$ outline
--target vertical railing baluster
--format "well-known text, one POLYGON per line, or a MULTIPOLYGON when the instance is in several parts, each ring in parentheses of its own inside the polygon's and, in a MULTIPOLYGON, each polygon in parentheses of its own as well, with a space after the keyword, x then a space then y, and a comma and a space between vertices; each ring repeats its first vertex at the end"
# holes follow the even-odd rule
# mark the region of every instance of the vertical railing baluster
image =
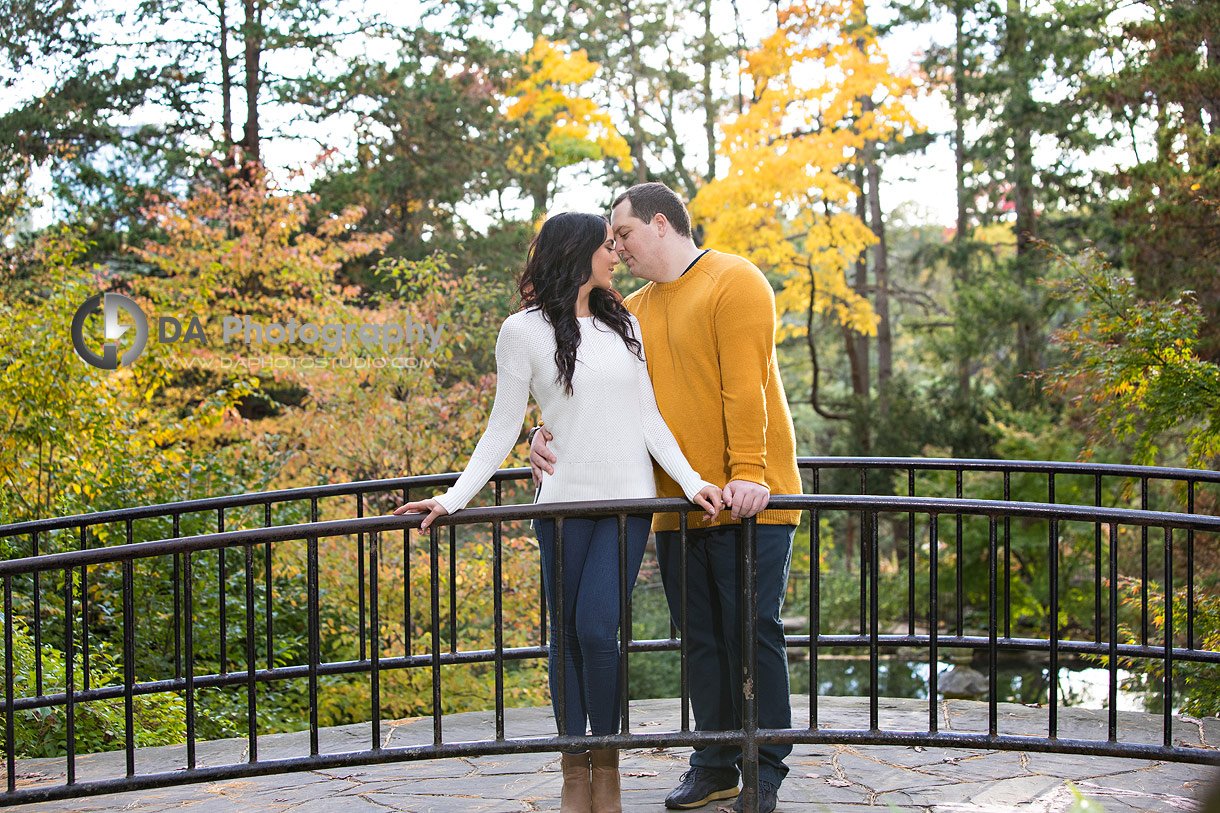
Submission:
POLYGON ((253 548, 253 544, 245 544, 244 550, 245 610, 246 668, 248 762, 252 764, 257 762, 257 693, 256 672, 257 664, 253 548))
MULTIPOLYGON (((89 632, 88 585, 88 569, 86 565, 81 565, 80 570, 81 623, 82 688, 85 692, 89 691, 91 685, 89 632)), ((80 547, 82 551, 88 549, 88 527, 83 524, 80 528, 80 547)))
MULTIPOLYGON (((810 616, 809 699, 810 704, 809 719, 809 728, 815 731, 818 727, 818 711, 819 673, 818 664, 820 629, 820 510, 812 509, 811 516, 810 587, 809 612, 810 616)), ((820 469, 814 468, 812 472, 812 490, 814 494, 820 494, 820 469)))
MULTIPOLYGON (((404 528, 402 532, 403 567, 403 624, 405 644, 405 656, 410 657, 413 653, 413 640, 414 626, 412 612, 412 589, 411 576, 412 564, 411 560, 412 546, 410 539, 410 528, 404 528)), ((403 488, 403 504, 410 502, 410 488, 403 488)))
MULTIPOLYGON (((308 680, 310 743, 310 756, 319 756, 318 683, 318 675, 320 659, 320 620, 318 542, 317 537, 309 537, 307 541, 307 602, 308 624, 308 680)), ((316 518, 317 499, 313 497, 311 514, 316 518)))
MULTIPOLYGON (((122 573, 123 643, 123 692, 125 729, 124 746, 126 762, 126 775, 131 778, 135 772, 135 743, 134 698, 133 692, 135 680, 135 630, 133 590, 134 586, 133 563, 131 559, 123 559, 121 566, 122 573)), ((130 539, 131 521, 127 520, 128 539, 130 539)))
MULTIPOLYGON (((1195 650, 1195 599, 1194 538, 1195 532, 1193 528, 1187 528, 1187 570, 1186 645, 1188 650, 1195 650)), ((1187 513, 1193 515, 1195 512, 1195 494, 1196 480, 1188 480, 1187 503, 1187 513)))
POLYGON ((65 748, 66 756, 66 783, 70 786, 75 784, 75 765, 76 749, 75 722, 75 659, 74 646, 75 640, 74 622, 75 612, 73 594, 73 572, 71 568, 65 568, 64 573, 65 628, 64 637, 66 720, 65 748))
MULTIPOLYGON (((955 578, 956 584, 955 605, 956 637, 961 638, 964 633, 964 607, 965 595, 963 577, 963 564, 964 560, 963 549, 963 514, 958 510, 955 514, 955 528, 956 532, 955 545, 955 578)), ((963 499, 963 473, 960 468, 955 471, 955 495, 958 500, 963 499)))
POLYGON ((196 767, 196 714, 195 691, 194 626, 193 571, 192 554, 186 551, 183 555, 183 583, 184 657, 186 721, 186 737, 187 769, 193 771, 196 767))
MULTIPOLYGON (((40 572, 35 570, 32 575, 33 605, 33 630, 35 657, 35 692, 38 697, 43 696, 43 674, 41 620, 40 572)), ((37 557, 39 553, 39 535, 36 530, 32 535, 32 556, 37 557)))
POLYGON ((1117 585, 1118 525, 1112 521, 1109 525, 1109 594, 1108 609, 1109 631, 1109 653, 1107 661, 1108 673, 1108 742, 1116 742, 1117 734, 1118 646, 1118 589, 1117 585))
MULTIPOLYGON (((227 548, 223 547, 217 548, 218 568, 218 586, 217 591, 219 606, 219 643, 220 675, 228 675, 227 630, 227 611, 226 588, 227 577, 226 570, 226 558, 227 548)), ((223 533, 225 525, 225 509, 220 507, 217 511, 217 533, 223 533)))
POLYGON ((939 621, 938 580, 939 540, 939 516, 935 513, 929 513, 929 601, 928 616, 929 640, 929 733, 938 732, 938 627, 939 621))
POLYGON ((440 617, 439 594, 439 542, 437 526, 434 521, 429 529, 430 537, 430 603, 431 649, 432 705, 434 745, 440 746, 443 740, 442 723, 442 702, 440 666, 440 617))
POLYGON ((379 612, 379 568, 380 564, 379 543, 379 534, 375 530, 369 534, 369 559, 368 568, 369 572, 370 650, 371 657, 370 672, 371 750, 378 752, 381 748, 380 668, 380 642, 381 638, 379 612))
POLYGON ((690 682, 688 628, 688 542, 687 538, 689 517, 685 511, 678 514, 679 522, 679 579, 680 605, 679 609, 680 629, 680 684, 681 706, 681 732, 690 732, 690 682))
MULTIPOLYGON (((1102 573, 1102 543, 1101 522, 1095 522, 1094 530, 1094 643, 1100 646, 1102 639, 1102 600, 1101 595, 1102 573)), ((1101 473, 1094 474, 1094 506, 1100 508, 1102 504, 1102 484, 1101 473)))
MULTIPOLYGON (((1149 640, 1149 625, 1148 602, 1149 595, 1148 584, 1148 529, 1147 525, 1141 525, 1141 585, 1140 589, 1141 597, 1141 645, 1147 648, 1149 640)), ((1141 478, 1140 505, 1141 510, 1148 510, 1148 477, 1141 478)))
MULTIPOLYGON (((358 614, 358 641, 359 659, 362 663, 367 660, 366 632, 366 581, 364 551, 364 544, 365 536, 363 532, 357 532, 357 558, 358 614)), ((363 518, 364 512, 363 493, 356 492, 356 514, 358 519, 363 518)))
POLYGON ((620 512, 617 516, 618 522, 618 569, 620 646, 619 680, 621 711, 621 733, 625 735, 630 732, 629 689, 629 645, 631 638, 627 586, 627 563, 626 514, 620 512))
MULTIPOLYGON (((808 674, 809 686, 808 690, 810 703, 808 728, 812 730, 818 729, 818 706, 819 678, 818 671, 820 624, 820 511, 814 508, 811 512, 810 528, 809 617, 809 670, 808 674)), ((815 469, 815 483, 817 471, 815 469)))
MULTIPOLYGON (((867 538, 868 532, 866 528, 867 517, 866 512, 862 510, 859 514, 859 599, 859 624, 858 629, 859 635, 864 636, 867 632, 867 589, 866 584, 869 571, 869 550, 867 538)), ((859 473, 860 483, 860 492, 862 496, 867 494, 867 470, 862 468, 859 473)))
POLYGON ((12 577, 7 575, 3 579, 4 601, 4 635, 5 653, 4 657, 5 671, 4 675, 5 707, 5 752, 7 793, 14 793, 16 788, 16 758, 14 696, 15 671, 14 667, 13 640, 12 577))
MULTIPOLYGON (((503 590, 502 547, 502 524, 498 520, 493 523, 492 533, 493 549, 493 603, 495 688, 496 740, 501 741, 505 739, 504 681, 503 590)), ((496 481, 497 505, 499 504, 500 481, 496 481)))
POLYGON ((741 652, 743 657, 742 705, 743 741, 742 748, 743 810, 747 813, 757 813, 759 797, 759 752, 756 689, 758 630, 756 518, 752 517, 743 520, 741 526, 744 536, 742 547, 742 617, 743 623, 741 652))
MULTIPOLYGON (((912 510, 907 516, 907 538, 908 602, 907 612, 908 622, 908 636, 913 638, 916 633, 916 614, 915 603, 916 581, 915 568, 916 560, 915 537, 915 514, 912 510)), ((912 466, 908 471, 908 497, 915 498, 915 470, 912 466)))
POLYGON ((553 646, 556 652, 556 661, 560 676, 556 682, 558 698, 557 732, 561 737, 566 735, 566 674, 566 649, 565 630, 569 619, 565 618, 564 570, 563 517, 556 517, 554 526, 555 538, 555 573, 553 590, 555 619, 554 638, 553 646))
POLYGON ((1174 632, 1173 605, 1174 591, 1173 568, 1173 533, 1171 527, 1167 526, 1164 529, 1164 655, 1164 669, 1162 691, 1163 719, 1163 745, 1167 748, 1172 747, 1173 685, 1173 646, 1174 632))
MULTIPOLYGON (((266 661, 268 671, 275 668, 273 592, 273 558, 272 545, 269 541, 264 543, 264 600, 266 651, 266 661)), ((264 528, 270 528, 272 524, 272 511, 270 502, 265 502, 264 507, 264 528)))
MULTIPOLYGON (((174 647, 175 680, 181 679, 183 675, 182 662, 182 619, 181 596, 181 554, 175 553, 173 557, 173 584, 174 606, 173 629, 174 647)), ((172 516, 172 538, 177 539, 180 535, 180 515, 175 512, 172 516)))
POLYGON ((997 518, 990 514, 989 519, 988 575, 989 580, 988 601, 989 622, 988 627, 989 690, 988 705, 989 735, 995 737, 998 731, 997 706, 998 682, 997 678, 998 656, 998 584, 998 563, 997 518))
POLYGON ((1053 518, 1049 522, 1048 562, 1049 566, 1048 580, 1050 608, 1049 615, 1049 631, 1050 663, 1048 673, 1048 685, 1049 737, 1054 740, 1058 737, 1057 716, 1058 707, 1059 605, 1058 566, 1058 520, 1053 518))
POLYGON ((449 618, 449 648, 451 653, 456 654, 458 650, 457 631, 457 608, 458 600, 456 587, 457 583, 456 550, 456 525, 449 525, 448 566, 449 618))
MULTIPOLYGON (((1004 531, 1003 535, 1004 555, 1004 638, 1011 639, 1011 518, 1007 513, 1004 517, 1004 531)), ((1010 479, 1010 472, 1006 469, 1003 473, 1003 497, 1006 502, 1011 500, 1010 479)))
POLYGON ((870 601, 869 638, 869 659, 870 681, 869 704, 869 730, 875 732, 879 730, 878 696, 880 691, 879 680, 879 598, 878 594, 879 580, 879 515, 876 511, 868 513, 868 537, 869 559, 868 569, 870 601))

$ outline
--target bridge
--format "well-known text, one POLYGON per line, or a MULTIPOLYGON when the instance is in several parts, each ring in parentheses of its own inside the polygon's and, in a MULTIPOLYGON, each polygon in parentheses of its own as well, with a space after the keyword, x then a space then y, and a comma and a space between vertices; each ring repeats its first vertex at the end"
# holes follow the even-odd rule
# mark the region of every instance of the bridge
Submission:
MULTIPOLYGON (((599 738, 509 725, 520 713, 506 693, 506 674, 547 656, 547 613, 540 592, 535 592, 524 628, 505 607, 522 608, 520 574, 536 568, 535 553, 505 534, 531 519, 617 514, 621 532, 629 512, 682 512, 692 509, 684 500, 657 499, 536 506, 503 504, 503 495, 529 476, 526 469, 502 470, 487 489, 490 504, 437 520, 425 539, 414 532, 420 517, 385 516, 387 506, 452 484, 456 475, 431 475, 226 496, 0 526, 0 540, 29 555, 0 562, 5 618, 3 725, 6 806, 240 779, 359 767, 554 752, 573 746, 648 750, 732 741, 743 747, 744 806, 756 809, 758 746, 771 741, 806 747, 946 749, 1144 760, 1174 764, 1220 765, 1220 754, 1201 723, 1175 713, 1184 682, 1220 663, 1220 652, 1206 647, 1202 618, 1215 573, 1196 572, 1196 547, 1214 549, 1220 518, 1195 510, 1218 503, 1220 472, 1054 462, 884 458, 801 458, 806 494, 773 496, 771 506, 800 510, 809 566, 793 572, 789 594, 805 596, 809 619, 786 640, 807 681, 793 692, 809 697, 792 729, 760 729, 752 691, 756 652, 747 645, 741 663, 743 724, 738 731, 695 731, 691 723, 684 601, 667 637, 636 638, 628 604, 622 601, 622 699, 630 699, 629 661, 650 652, 677 652, 680 672, 678 698, 655 726, 633 724, 641 706, 623 702, 620 732, 599 738), (974 725, 950 726, 939 684, 941 659, 951 652, 970 653, 984 668, 986 688, 974 725), (18 722, 63 715, 62 778, 18 781, 18 722), (1106 671, 1106 703, 1090 725, 1065 706, 1055 676, 1065 658, 1089 658, 1106 671), (139 709, 156 697, 182 703, 183 743, 169 762, 141 760, 139 709), (867 695, 857 698, 860 725, 846 725, 839 700, 818 696, 819 665, 832 653, 846 652, 867 663, 867 695), (1045 664, 1048 694, 1040 708, 1018 713, 1000 698, 999 659, 1018 652, 1045 664), (331 748, 322 721, 328 686, 340 680, 368 692, 362 739, 331 748), (417 678, 429 736, 396 741, 397 723, 383 719, 383 680, 417 678), (899 648, 927 660, 925 699, 895 704, 880 694, 882 659, 899 648), (112 755, 101 761, 78 752, 76 721, 83 708, 104 701, 122 705, 112 755), (260 729, 260 694, 300 691, 310 724, 289 746, 260 729), (1119 713, 1120 668, 1151 676, 1160 731, 1130 730, 1119 713), (198 735, 201 696, 221 692, 245 742, 221 760, 198 735), (824 608, 846 597, 828 594, 824 551, 851 552, 850 612, 830 616, 824 608), (469 629, 457 623, 463 577, 484 572, 490 616, 469 629), (349 568, 355 575, 354 607, 330 607, 327 580, 349 568), (463 667, 487 671, 489 695, 479 698, 452 689, 463 667), (162 619, 139 615, 149 595, 172 596, 172 612, 162 619), (486 708, 486 730, 446 722, 486 708), (1014 595, 1013 573, 1043 573, 1021 589, 1037 595, 1014 595), (20 642, 28 637, 32 669, 19 669, 20 642), (285 626, 292 618, 304 622, 299 643, 285 626)), ((755 526, 742 524, 739 566, 753 576, 755 526)), ((756 641, 756 612, 742 617, 744 641, 756 641)), ((745 578, 743 607, 753 608, 754 579, 745 578)))

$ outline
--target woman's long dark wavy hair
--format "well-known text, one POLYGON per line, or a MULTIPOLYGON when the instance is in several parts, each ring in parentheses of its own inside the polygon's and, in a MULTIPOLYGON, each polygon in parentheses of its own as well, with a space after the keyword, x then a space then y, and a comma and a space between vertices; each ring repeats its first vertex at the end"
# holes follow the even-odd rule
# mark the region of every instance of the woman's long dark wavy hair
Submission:
MULTIPOLYGON (((575 311, 579 288, 591 278, 592 258, 605 242, 607 220, 600 215, 568 212, 549 217, 531 242, 525 266, 518 284, 518 294, 524 308, 540 308, 554 330, 556 341, 555 361, 558 369, 557 382, 563 385, 568 395, 572 395, 572 381, 581 334, 575 311)), ((643 359, 641 342, 632 332, 629 313, 617 292, 594 287, 589 296, 589 308, 595 319, 617 333, 636 356, 643 359)))

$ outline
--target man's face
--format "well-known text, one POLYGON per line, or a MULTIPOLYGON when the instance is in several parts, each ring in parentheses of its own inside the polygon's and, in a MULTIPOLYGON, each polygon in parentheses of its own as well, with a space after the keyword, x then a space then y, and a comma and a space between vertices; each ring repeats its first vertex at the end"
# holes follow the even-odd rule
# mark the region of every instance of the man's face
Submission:
POLYGON ((652 279, 663 269, 659 268, 660 238, 654 225, 643 221, 634 215, 629 199, 624 199, 612 212, 611 225, 619 258, 628 268, 633 276, 643 279, 652 279))

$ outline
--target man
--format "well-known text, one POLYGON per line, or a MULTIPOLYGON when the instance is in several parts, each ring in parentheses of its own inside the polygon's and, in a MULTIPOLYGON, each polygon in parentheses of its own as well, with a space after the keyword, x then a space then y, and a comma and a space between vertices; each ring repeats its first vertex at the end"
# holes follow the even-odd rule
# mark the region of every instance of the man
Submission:
MULTIPOLYGON (((619 256, 634 276, 649 282, 625 301, 640 322, 649 371, 660 409, 691 465, 709 482, 722 483, 726 512, 709 522, 691 513, 688 525, 688 585, 687 626, 692 704, 697 730, 732 730, 740 727, 741 663, 740 592, 738 558, 741 519, 757 517, 758 650, 756 699, 760 727, 787 728, 791 725, 787 660, 780 611, 786 588, 798 511, 766 510, 771 493, 800 493, 793 427, 776 361, 774 293, 762 273, 743 257, 699 249, 693 240, 688 212, 679 197, 662 183, 637 184, 615 200, 611 223, 619 256)), ((690 809, 737 795, 742 751, 730 745, 696 748, 680 784, 665 800, 668 809, 690 809)), ((679 538, 676 513, 654 518, 658 559, 672 617, 680 625, 679 538)), ((759 809, 768 813, 775 808, 778 788, 788 770, 783 761, 792 748, 783 744, 760 747, 759 809)), ((530 451, 536 478, 557 459, 546 447, 547 432, 538 432, 530 451)), ((658 496, 683 496, 680 487, 655 466, 658 496)))

